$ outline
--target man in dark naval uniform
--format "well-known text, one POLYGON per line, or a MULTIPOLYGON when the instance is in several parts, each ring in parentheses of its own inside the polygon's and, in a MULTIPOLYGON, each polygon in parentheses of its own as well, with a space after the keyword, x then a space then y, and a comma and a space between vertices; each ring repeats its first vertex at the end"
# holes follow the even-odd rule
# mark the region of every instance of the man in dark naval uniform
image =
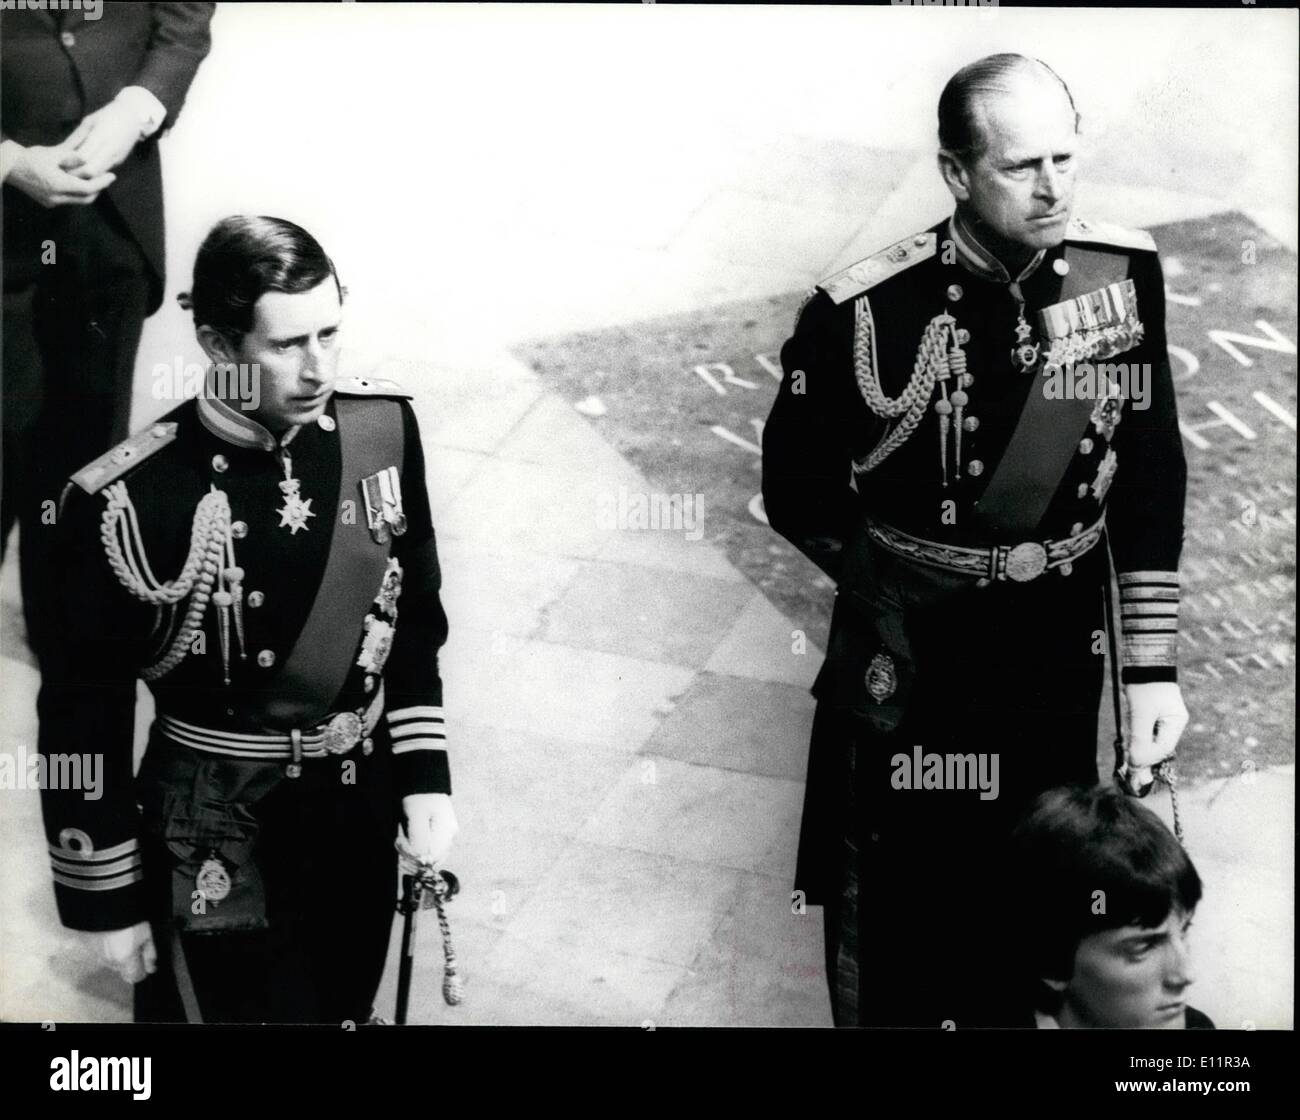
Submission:
POLYGON ((213 3, 112 3, 64 5, 9 5, 0 14, 0 169, 3 218, 3 491, 0 500, 0 553, 16 519, 22 527, 20 565, 28 644, 41 661, 47 644, 60 638, 49 601, 59 590, 50 581, 54 515, 60 489, 72 471, 128 434, 133 368, 144 322, 161 304, 165 272, 163 181, 159 139, 177 122, 198 69, 209 50, 213 3))
POLYGON ((434 864, 444 858, 455 832, 437 656, 448 634, 419 433, 407 396, 392 382, 336 378, 343 293, 333 263, 309 233, 283 219, 235 217, 219 222, 200 247, 190 296, 199 340, 211 361, 204 392, 78 472, 65 492, 60 527, 63 624, 74 638, 46 675, 39 702, 41 753, 103 752, 103 795, 89 800, 80 790, 44 789, 43 808, 60 917, 71 928, 94 932, 102 954, 135 986, 138 1021, 365 1022, 383 970, 396 897, 395 835, 402 851, 434 864), (153 692, 157 714, 137 778, 131 765, 137 677, 153 692))
POLYGON ((1175 640, 1186 471, 1166 350, 1162 272, 1151 237, 1143 232, 1072 219, 1078 116, 1067 87, 1045 63, 999 54, 972 64, 953 76, 939 102, 941 172, 957 203, 953 216, 831 276, 810 293, 782 355, 784 378, 764 433, 764 498, 769 522, 838 583, 827 656, 819 678, 796 886, 825 910, 828 975, 837 1025, 955 1027, 999 1022, 998 940, 991 936, 989 848, 1037 792, 1060 784, 1094 782, 1112 553, 1121 597, 1124 690, 1129 710, 1128 766, 1139 785, 1174 748, 1188 717, 1176 681, 1175 640))

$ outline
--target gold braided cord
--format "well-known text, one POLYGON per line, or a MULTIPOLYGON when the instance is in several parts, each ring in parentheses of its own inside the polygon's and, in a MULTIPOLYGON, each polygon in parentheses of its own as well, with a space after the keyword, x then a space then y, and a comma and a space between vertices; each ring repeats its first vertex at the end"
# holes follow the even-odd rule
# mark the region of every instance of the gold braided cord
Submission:
POLYGON ((231 512, 226 494, 214 488, 198 502, 192 523, 190 549, 178 578, 161 584, 147 562, 137 515, 123 481, 105 488, 107 503, 101 519, 101 538, 110 567, 121 584, 135 597, 154 606, 174 605, 189 595, 186 614, 169 647, 159 660, 142 670, 142 678, 149 682, 169 672, 184 658, 206 611, 228 542, 231 512))
POLYGON ((894 399, 886 398, 880 383, 874 354, 874 327, 867 298, 863 296, 856 301, 854 355, 856 377, 864 399, 873 413, 886 419, 902 416, 901 420, 863 461, 854 464, 856 472, 864 474, 874 469, 912 436, 925 414, 937 379, 948 371, 947 336, 955 322, 951 315, 942 313, 932 318, 924 330, 911 377, 903 392, 894 399))

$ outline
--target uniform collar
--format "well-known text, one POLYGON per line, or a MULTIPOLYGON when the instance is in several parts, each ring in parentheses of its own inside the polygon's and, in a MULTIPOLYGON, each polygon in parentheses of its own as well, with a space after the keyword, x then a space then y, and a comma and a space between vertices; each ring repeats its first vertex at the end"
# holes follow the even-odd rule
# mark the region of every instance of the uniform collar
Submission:
POLYGON ((243 449, 259 449, 270 452, 287 445, 299 431, 299 426, 293 425, 279 439, 259 423, 214 395, 214 371, 209 368, 204 392, 198 398, 197 409, 200 420, 210 432, 225 442, 243 449))
POLYGON ((1038 250, 1017 277, 1013 278, 999 259, 982 244, 961 217, 959 212, 955 211, 948 225, 961 263, 970 271, 984 279, 1004 283, 1024 281, 1036 271, 1046 255, 1046 250, 1038 250))

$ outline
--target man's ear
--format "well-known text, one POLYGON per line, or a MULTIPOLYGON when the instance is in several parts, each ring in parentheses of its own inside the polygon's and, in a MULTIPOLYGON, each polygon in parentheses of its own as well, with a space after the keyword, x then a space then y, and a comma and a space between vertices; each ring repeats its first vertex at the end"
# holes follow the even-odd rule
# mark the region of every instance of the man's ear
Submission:
POLYGON ((208 325, 204 325, 197 328, 196 335, 198 341, 207 356, 214 364, 227 363, 234 363, 236 359, 235 348, 227 338, 214 328, 208 325))
POLYGON ((945 183, 956 200, 960 202, 968 201, 970 197, 969 182, 969 172, 960 158, 950 150, 940 149, 938 153, 938 164, 945 183))

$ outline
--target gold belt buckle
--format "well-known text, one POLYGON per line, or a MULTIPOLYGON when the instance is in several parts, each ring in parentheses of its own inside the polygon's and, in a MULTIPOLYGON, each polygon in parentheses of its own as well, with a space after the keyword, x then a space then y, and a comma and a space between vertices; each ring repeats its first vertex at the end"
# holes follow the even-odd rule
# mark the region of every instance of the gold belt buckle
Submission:
POLYGON ((1038 542, 1026 542, 1013 547, 1007 555, 1005 566, 1006 578, 1016 582, 1027 582, 1036 578, 1046 570, 1048 562, 1046 549, 1038 542))
POLYGON ((344 712, 335 715, 323 729, 322 745, 329 754, 343 754, 350 750, 360 740, 363 726, 359 716, 353 712, 344 712))

